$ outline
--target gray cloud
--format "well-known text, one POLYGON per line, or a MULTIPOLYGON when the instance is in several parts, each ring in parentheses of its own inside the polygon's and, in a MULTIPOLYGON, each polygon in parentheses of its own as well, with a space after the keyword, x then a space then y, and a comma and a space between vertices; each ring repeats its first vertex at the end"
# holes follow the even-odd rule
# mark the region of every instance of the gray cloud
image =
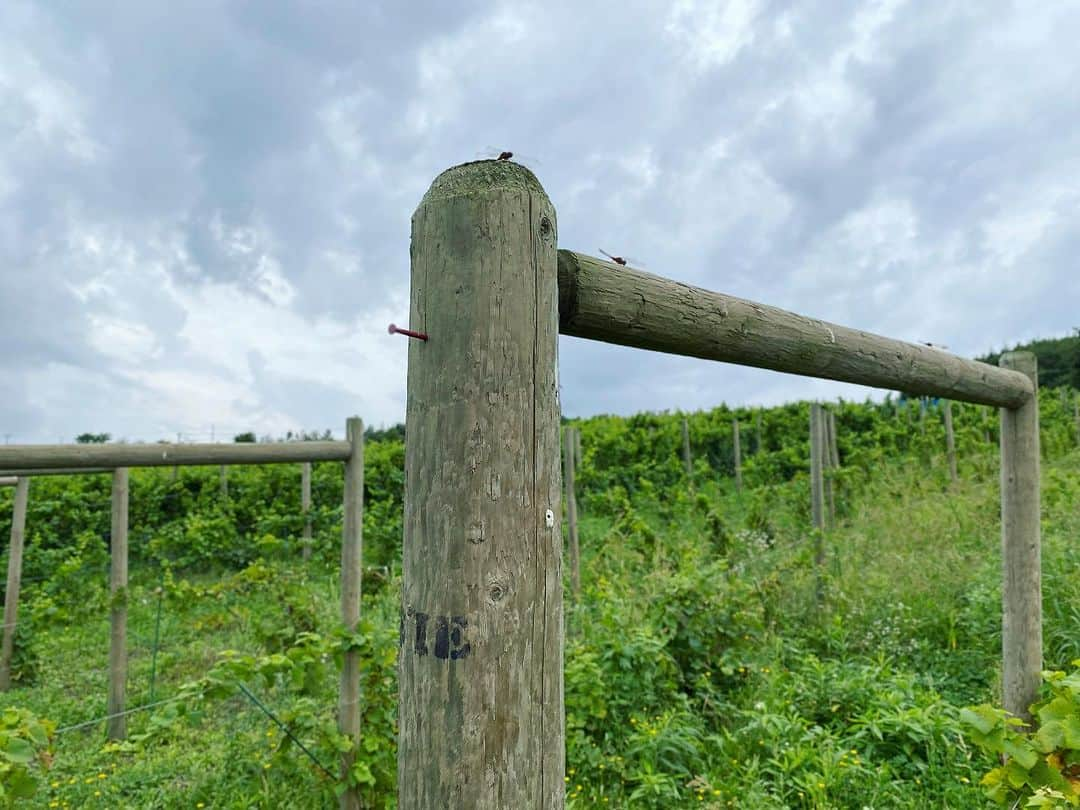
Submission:
MULTIPOLYGON (((378 425, 404 416, 405 350, 383 328, 407 315, 409 216, 435 174, 491 145, 525 155, 557 206, 562 246, 630 254, 657 273, 894 336, 940 342, 969 355, 1032 336, 1064 333, 1074 325, 1080 182, 1074 91, 1080 11, 1072 4, 809 2, 462 4, 118 3, 111 9, 12 1, 0 16, 0 315, 10 331, 0 368, 12 385, 0 411, 0 430, 21 441, 52 440, 90 429, 149 439, 184 432, 334 428, 353 410, 378 425)), ((801 396, 864 395, 863 389, 565 340, 560 347, 564 407, 569 414, 780 401, 801 396)))

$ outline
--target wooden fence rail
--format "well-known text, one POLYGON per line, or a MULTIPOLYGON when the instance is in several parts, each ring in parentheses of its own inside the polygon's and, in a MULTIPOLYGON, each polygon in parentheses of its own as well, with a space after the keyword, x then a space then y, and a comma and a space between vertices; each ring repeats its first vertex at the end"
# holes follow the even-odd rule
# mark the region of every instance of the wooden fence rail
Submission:
POLYGON ((303 441, 305 442, 210 444, 111 444, 89 445, 18 445, 0 446, 0 470, 15 470, 22 474, 37 471, 61 469, 72 471, 84 469, 98 471, 102 468, 261 464, 348 460, 351 449, 348 441, 303 441))
POLYGON ((1018 372, 954 356, 940 349, 897 340, 799 315, 788 311, 684 284, 570 251, 559 250, 560 333, 588 339, 835 380, 1009 408, 1022 407, 1035 393, 1030 380, 1018 372))

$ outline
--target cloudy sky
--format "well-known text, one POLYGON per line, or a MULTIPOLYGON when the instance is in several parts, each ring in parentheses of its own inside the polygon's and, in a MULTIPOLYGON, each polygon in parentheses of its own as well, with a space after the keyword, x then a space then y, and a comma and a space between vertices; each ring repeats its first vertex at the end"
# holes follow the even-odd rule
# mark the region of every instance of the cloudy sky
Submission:
MULTIPOLYGON (((537 173, 556 206, 562 247, 629 254, 652 272, 896 337, 940 343, 965 356, 1080 326, 1080 128, 1080 5, 1076 2, 633 2, 383 3, 333 2, 3 2, 0 13, 0 318, 4 326, 0 440, 54 442, 88 430, 146 439, 341 427, 352 412, 377 426, 404 418, 406 339, 385 334, 386 323, 408 319, 409 217, 436 174, 489 148, 514 150, 537 173)), ((865 389, 564 339, 560 346, 562 397, 568 415, 779 402, 803 397, 865 396, 865 389)))

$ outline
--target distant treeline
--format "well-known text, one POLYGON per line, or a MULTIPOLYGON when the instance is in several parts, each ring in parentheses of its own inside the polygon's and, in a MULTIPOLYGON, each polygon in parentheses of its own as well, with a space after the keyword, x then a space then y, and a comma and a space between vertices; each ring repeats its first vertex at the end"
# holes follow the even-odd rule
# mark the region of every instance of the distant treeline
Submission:
MULTIPOLYGON (((1039 381, 1041 387, 1053 387, 1068 386, 1080 389, 1080 333, 1072 336, 1036 340, 1029 343, 1018 345, 1008 350, 1020 350, 1031 351, 1037 356, 1039 381)), ((996 352, 977 358, 980 361, 996 365, 1002 352, 996 352)))

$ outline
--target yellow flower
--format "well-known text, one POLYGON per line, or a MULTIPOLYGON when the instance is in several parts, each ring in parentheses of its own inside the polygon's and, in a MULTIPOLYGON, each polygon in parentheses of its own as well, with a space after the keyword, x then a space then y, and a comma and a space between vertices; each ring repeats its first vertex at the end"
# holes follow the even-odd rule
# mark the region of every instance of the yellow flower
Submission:
POLYGON ((266 762, 263 767, 265 768, 263 769, 269 769, 271 768, 271 764, 270 762, 266 762))
POLYGON ((104 773, 99 773, 98 775, 98 779, 103 779, 107 778, 107 775, 104 773))
POLYGON ((95 797, 100 797, 102 794, 100 790, 94 792, 95 797))

